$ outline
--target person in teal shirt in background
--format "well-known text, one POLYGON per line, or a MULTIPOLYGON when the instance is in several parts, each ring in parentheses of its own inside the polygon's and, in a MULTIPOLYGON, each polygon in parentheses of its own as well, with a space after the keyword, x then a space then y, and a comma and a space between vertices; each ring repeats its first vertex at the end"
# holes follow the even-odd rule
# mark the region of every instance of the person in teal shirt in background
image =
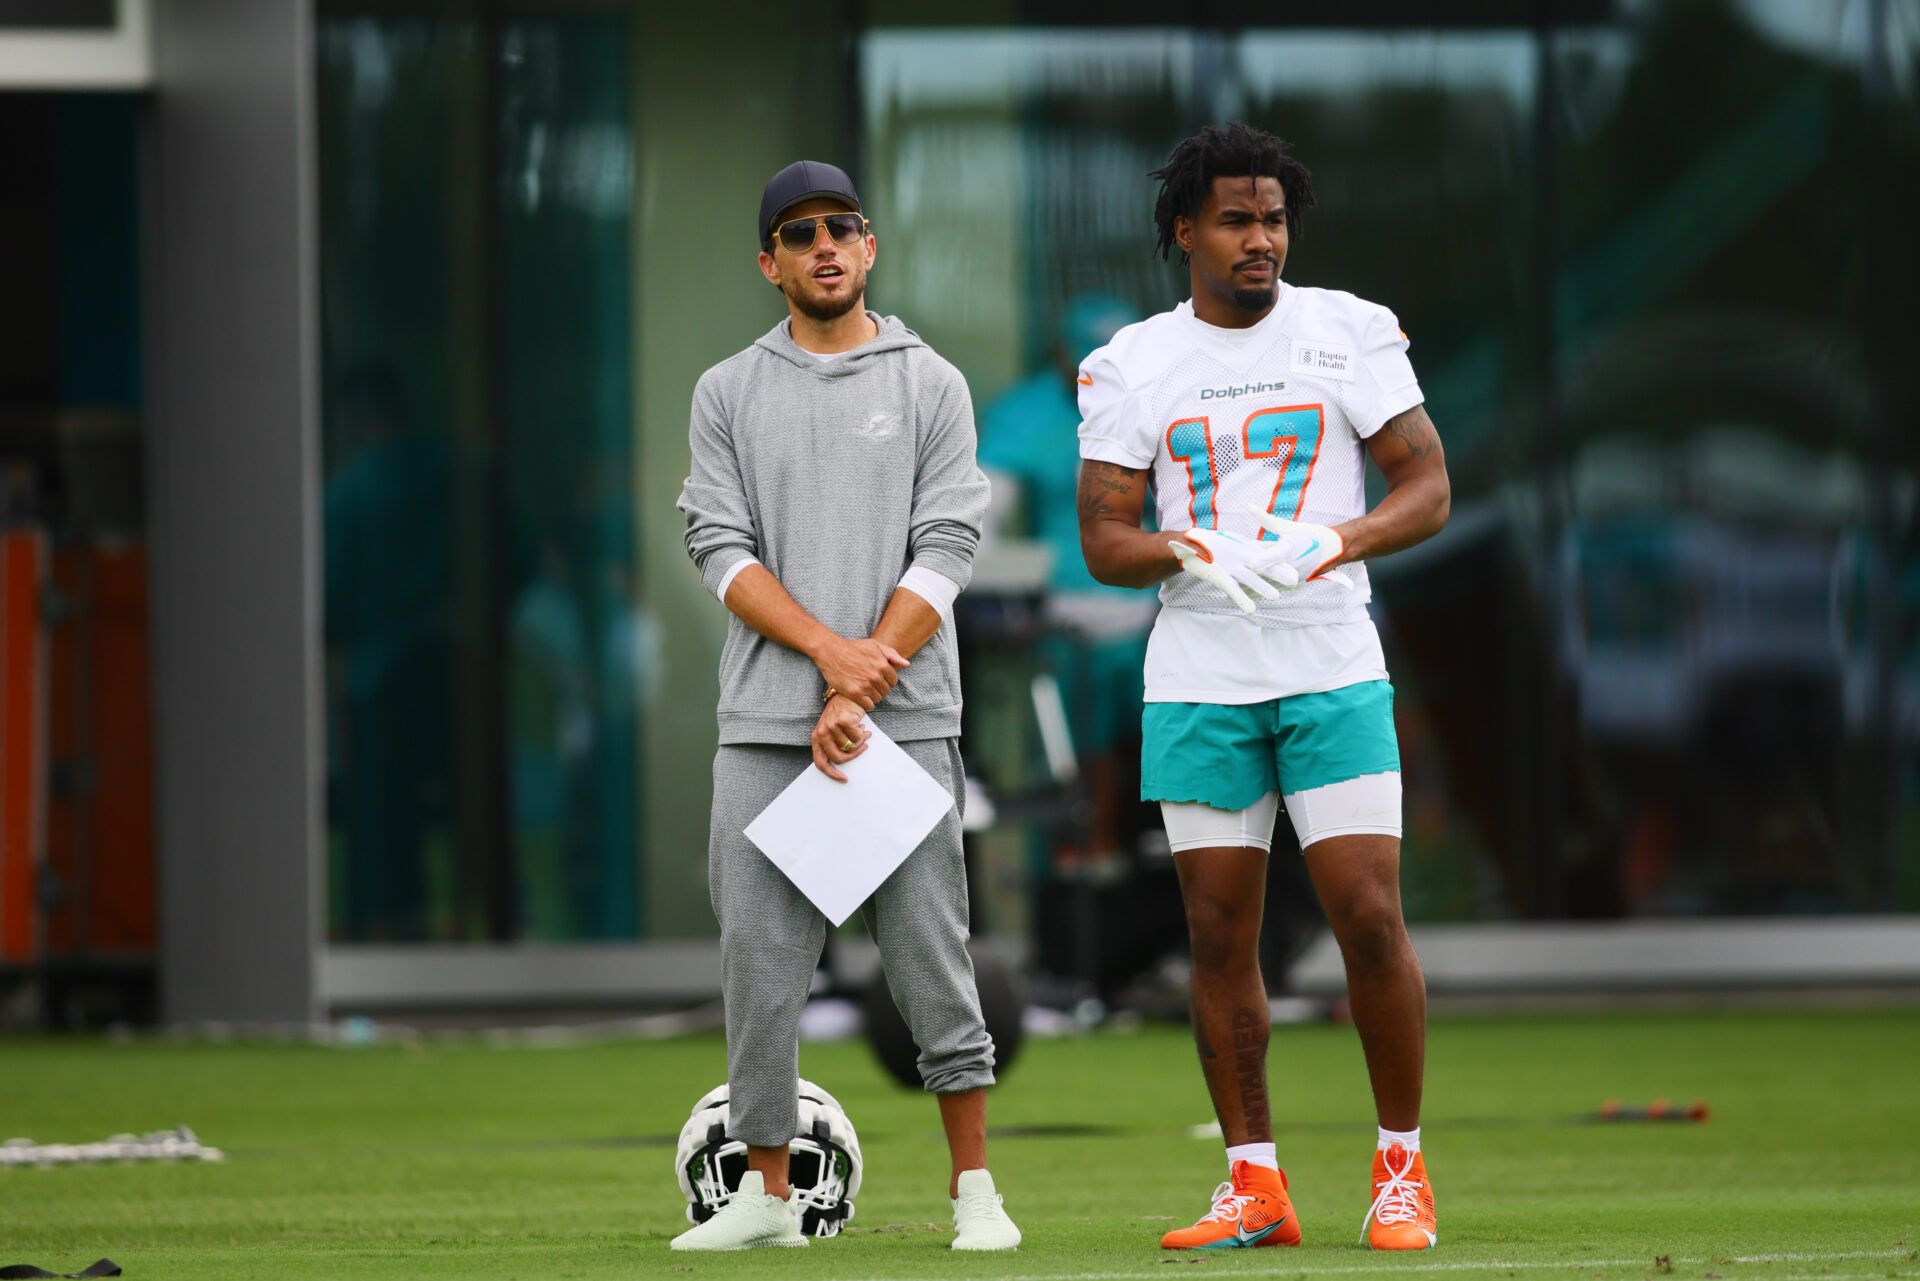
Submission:
POLYGON ((1084 857, 1097 864, 1119 853, 1131 800, 1126 749, 1138 720, 1146 639, 1157 607, 1151 595, 1098 583, 1088 571, 1081 550, 1075 496, 1079 463, 1075 378, 1079 361, 1140 316, 1137 308, 1112 296, 1084 295, 1067 302, 1048 363, 1008 389, 985 409, 977 461, 993 480, 995 533, 1032 538, 1053 550, 1045 617, 1056 631, 1043 642, 1043 656, 1059 681, 1080 766, 1088 781, 1093 812, 1084 857))

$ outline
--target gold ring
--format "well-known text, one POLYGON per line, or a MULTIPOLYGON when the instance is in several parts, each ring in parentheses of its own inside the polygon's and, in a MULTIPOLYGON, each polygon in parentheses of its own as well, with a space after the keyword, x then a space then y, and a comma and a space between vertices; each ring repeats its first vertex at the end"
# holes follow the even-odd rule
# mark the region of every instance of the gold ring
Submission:
POLYGON ((842 751, 851 751, 854 745, 851 741, 842 741, 839 746, 842 751))

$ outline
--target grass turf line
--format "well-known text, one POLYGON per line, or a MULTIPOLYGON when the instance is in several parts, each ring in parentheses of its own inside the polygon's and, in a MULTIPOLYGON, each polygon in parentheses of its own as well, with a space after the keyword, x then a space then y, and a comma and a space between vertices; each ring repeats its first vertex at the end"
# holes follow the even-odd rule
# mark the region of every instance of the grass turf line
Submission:
POLYGON ((932 1101, 888 1085, 860 1042, 803 1046, 802 1069, 845 1101, 863 1139, 868 1181, 847 1234, 804 1250, 675 1256, 665 1242, 686 1226, 667 1143, 695 1099, 724 1075, 723 1047, 716 1037, 567 1049, 494 1049, 471 1043, 355 1049, 14 1039, 0 1044, 0 1136, 75 1143, 184 1123, 230 1154, 226 1165, 135 1165, 0 1171, 0 1260, 73 1271, 105 1254, 141 1277, 523 1277, 1144 1278, 1206 1274, 1635 1277, 1798 1279, 1920 1276, 1920 1095, 1911 1087, 1920 1053, 1920 1013, 1654 1014, 1438 1021, 1431 1032, 1425 1133, 1441 1214, 1441 1248, 1430 1256, 1374 1256, 1354 1245, 1365 1206, 1373 1124, 1362 1062, 1351 1028, 1281 1028, 1269 1054, 1278 1139, 1308 1244, 1299 1249, 1163 1255, 1158 1234, 1197 1216, 1224 1167, 1219 1145, 1184 1135, 1210 1112, 1187 1034, 1173 1028, 1031 1044, 990 1105, 993 1124, 1038 1132, 992 1142, 994 1174, 1028 1240, 1019 1254, 968 1258, 950 1253, 945 1154, 932 1101), (1570 1124, 1606 1099, 1707 1098, 1710 1124, 1570 1124))

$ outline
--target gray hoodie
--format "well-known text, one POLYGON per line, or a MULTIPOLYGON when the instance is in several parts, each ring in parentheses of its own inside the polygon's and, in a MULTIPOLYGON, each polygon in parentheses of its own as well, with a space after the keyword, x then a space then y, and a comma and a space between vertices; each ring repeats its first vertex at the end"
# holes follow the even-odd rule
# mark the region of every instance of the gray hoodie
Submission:
MULTIPOLYGON (((694 391, 690 432, 691 470, 677 505, 687 516, 686 546, 710 592, 741 559, 756 557, 800 605, 835 633, 855 638, 869 637, 906 569, 918 565, 966 587, 988 497, 988 483, 975 462, 976 437, 969 392, 962 375, 896 318, 876 316, 877 339, 826 362, 794 344, 785 319, 753 346, 706 371, 694 391)), ((805 745, 821 711, 824 682, 808 657, 760 636, 733 616, 720 663, 719 742, 805 745)), ((899 683, 873 714, 876 725, 898 741, 956 736, 960 730, 961 692, 953 624, 949 618, 901 674, 899 683)))

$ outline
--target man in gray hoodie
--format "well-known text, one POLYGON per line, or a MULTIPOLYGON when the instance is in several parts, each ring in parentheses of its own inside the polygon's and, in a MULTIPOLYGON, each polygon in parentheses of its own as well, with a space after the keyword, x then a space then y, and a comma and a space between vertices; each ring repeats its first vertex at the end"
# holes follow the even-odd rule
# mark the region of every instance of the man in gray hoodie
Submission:
POLYGON ((705 583, 733 614, 722 655, 709 861, 710 896, 721 927, 729 1080, 729 1136, 747 1144, 748 1171, 716 1215, 673 1240, 675 1250, 807 1244, 788 1199, 788 1144, 797 1131, 797 1025, 825 939, 826 919, 744 834, 744 828, 807 767, 844 782, 840 767, 865 752, 870 718, 955 795, 955 807, 862 908, 893 992, 914 1035, 926 1089, 937 1095, 951 1153, 955 1249, 1015 1249, 1020 1239, 985 1168, 985 1087, 993 1083, 993 1047, 983 1022, 966 943, 969 918, 958 814, 964 787, 958 744, 961 696, 951 603, 969 579, 989 489, 976 463, 971 401, 963 377, 898 320, 866 311, 863 293, 878 247, 851 180, 834 166, 802 160, 776 174, 764 191, 757 224, 762 274, 785 296, 789 316, 749 348, 706 371, 694 389, 690 472, 678 504, 687 517, 686 546, 705 583))

